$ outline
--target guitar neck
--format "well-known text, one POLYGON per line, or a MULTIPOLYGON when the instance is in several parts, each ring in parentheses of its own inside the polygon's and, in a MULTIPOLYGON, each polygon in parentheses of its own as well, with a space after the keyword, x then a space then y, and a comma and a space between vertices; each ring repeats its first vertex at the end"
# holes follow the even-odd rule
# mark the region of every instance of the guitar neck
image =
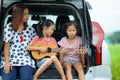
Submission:
MULTIPOLYGON (((50 52, 61 52, 62 50, 62 48, 52 48, 52 51, 50 52)), ((68 52, 74 52, 74 48, 66 48, 68 52)))

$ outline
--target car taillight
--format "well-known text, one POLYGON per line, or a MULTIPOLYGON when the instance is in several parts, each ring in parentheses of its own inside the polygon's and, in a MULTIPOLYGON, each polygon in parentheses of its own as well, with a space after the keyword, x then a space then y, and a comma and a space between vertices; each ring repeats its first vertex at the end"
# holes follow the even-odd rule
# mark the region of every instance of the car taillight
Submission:
POLYGON ((101 48, 104 37, 104 32, 100 25, 98 25, 100 24, 96 22, 92 22, 92 29, 93 33, 92 38, 92 43, 96 48, 96 65, 100 65, 101 63, 101 62, 102 56, 101 58, 102 54, 101 48))

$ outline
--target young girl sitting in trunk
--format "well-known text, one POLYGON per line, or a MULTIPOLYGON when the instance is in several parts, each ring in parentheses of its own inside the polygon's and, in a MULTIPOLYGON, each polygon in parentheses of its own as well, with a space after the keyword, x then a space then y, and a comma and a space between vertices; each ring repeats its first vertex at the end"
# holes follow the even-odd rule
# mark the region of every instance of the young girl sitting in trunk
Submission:
MULTIPOLYGON (((78 31, 76 30, 78 30, 77 25, 74 21, 70 21, 66 23, 65 24, 64 28, 65 26, 66 37, 63 37, 58 43, 63 49, 61 53, 62 53, 64 54, 60 54, 60 62, 63 66, 63 67, 65 70, 67 78, 67 80, 73 80, 72 73, 71 74, 72 66, 76 69, 77 73, 78 71, 78 76, 79 80, 85 80, 83 69, 82 61, 84 65, 85 61, 85 59, 84 54, 81 54, 80 56, 79 52, 76 51, 70 52, 67 51, 67 48, 71 48, 75 49, 80 47, 79 46, 82 44, 82 40, 81 37, 77 36, 78 31), (81 57, 82 59, 79 58, 81 57)), ((85 52, 86 54, 86 51, 85 52)))
MULTIPOLYGON (((35 36, 29 44, 26 49, 29 50, 38 50, 42 52, 46 52, 51 50, 50 49, 43 47, 42 48, 42 44, 40 47, 37 47, 33 46, 34 43, 39 41, 47 45, 50 44, 55 44, 55 45, 57 49, 57 44, 55 39, 52 37, 50 36, 53 34, 55 27, 54 22, 49 19, 48 19, 43 22, 39 22, 38 25, 37 29, 38 31, 38 35, 35 36)), ((66 80, 64 72, 60 63, 56 56, 54 56, 56 55, 52 56, 49 58, 43 58, 39 60, 37 60, 37 67, 39 67, 39 68, 35 74, 34 73, 33 80, 37 80, 37 77, 44 71, 45 71, 53 62, 56 68, 60 74, 62 78, 62 80, 66 80)))

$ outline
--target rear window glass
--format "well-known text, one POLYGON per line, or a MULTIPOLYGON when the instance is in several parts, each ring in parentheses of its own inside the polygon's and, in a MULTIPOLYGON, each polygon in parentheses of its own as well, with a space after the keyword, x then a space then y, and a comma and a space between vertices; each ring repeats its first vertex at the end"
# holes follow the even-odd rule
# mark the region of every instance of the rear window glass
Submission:
MULTIPOLYGON (((31 26, 34 24, 37 24, 38 22, 43 20, 46 19, 50 19, 56 24, 57 17, 60 15, 57 15, 35 15, 29 14, 28 25, 32 25, 31 26), (38 17, 38 16, 39 16, 39 20, 38 17)), ((12 19, 11 15, 7 15, 4 22, 4 26, 5 26, 12 21, 12 19)), ((74 20, 74 16, 72 15, 68 15, 70 21, 71 19, 73 21, 74 20)))
MULTIPOLYGON (((77 10, 73 5, 68 4, 64 5, 66 4, 56 3, 58 4, 52 3, 25 3, 24 2, 25 6, 26 4, 29 10, 29 18, 27 22, 29 26, 32 26, 35 30, 37 33, 37 25, 39 21, 44 21, 46 19, 51 19, 55 24, 55 34, 53 34, 53 38, 54 36, 56 40, 59 41, 63 35, 61 33, 65 34, 63 32, 63 28, 64 24, 68 21, 73 21, 73 20, 77 21, 79 28, 78 26, 78 30, 80 33, 80 37, 82 32, 81 22, 82 20, 80 16, 78 11, 77 10), (58 36, 59 34, 59 38, 58 36)), ((11 18, 12 11, 12 7, 14 4, 12 5, 8 8, 7 8, 4 20, 4 27, 9 23, 12 21, 12 16, 11 18)), ((15 3, 18 4, 20 3, 15 3)))

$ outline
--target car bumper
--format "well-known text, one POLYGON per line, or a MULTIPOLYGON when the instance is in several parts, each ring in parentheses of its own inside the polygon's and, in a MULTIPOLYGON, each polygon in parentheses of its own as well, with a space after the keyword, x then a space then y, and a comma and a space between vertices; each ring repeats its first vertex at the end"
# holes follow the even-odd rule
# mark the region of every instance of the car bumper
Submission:
MULTIPOLYGON (((90 67, 88 71, 85 76, 85 80, 112 80, 111 69, 108 65, 98 65, 100 66, 96 66, 90 67)), ((60 79, 38 79, 41 80, 62 80, 60 79)), ((79 79, 75 79, 73 80, 77 80, 79 79)))
POLYGON ((98 66, 90 67, 88 71, 85 76, 86 79, 84 80, 112 80, 111 69, 111 67, 107 65, 100 65, 98 66))
MULTIPOLYGON (((112 80, 111 69, 108 65, 102 65, 98 66, 90 67, 88 71, 85 76, 85 80, 112 80)), ((40 80, 62 80, 60 79, 37 79, 40 80)), ((0 80, 2 80, 1 76, 0 75, 0 80)), ((77 80, 79 79, 75 79, 73 80, 77 80)))

